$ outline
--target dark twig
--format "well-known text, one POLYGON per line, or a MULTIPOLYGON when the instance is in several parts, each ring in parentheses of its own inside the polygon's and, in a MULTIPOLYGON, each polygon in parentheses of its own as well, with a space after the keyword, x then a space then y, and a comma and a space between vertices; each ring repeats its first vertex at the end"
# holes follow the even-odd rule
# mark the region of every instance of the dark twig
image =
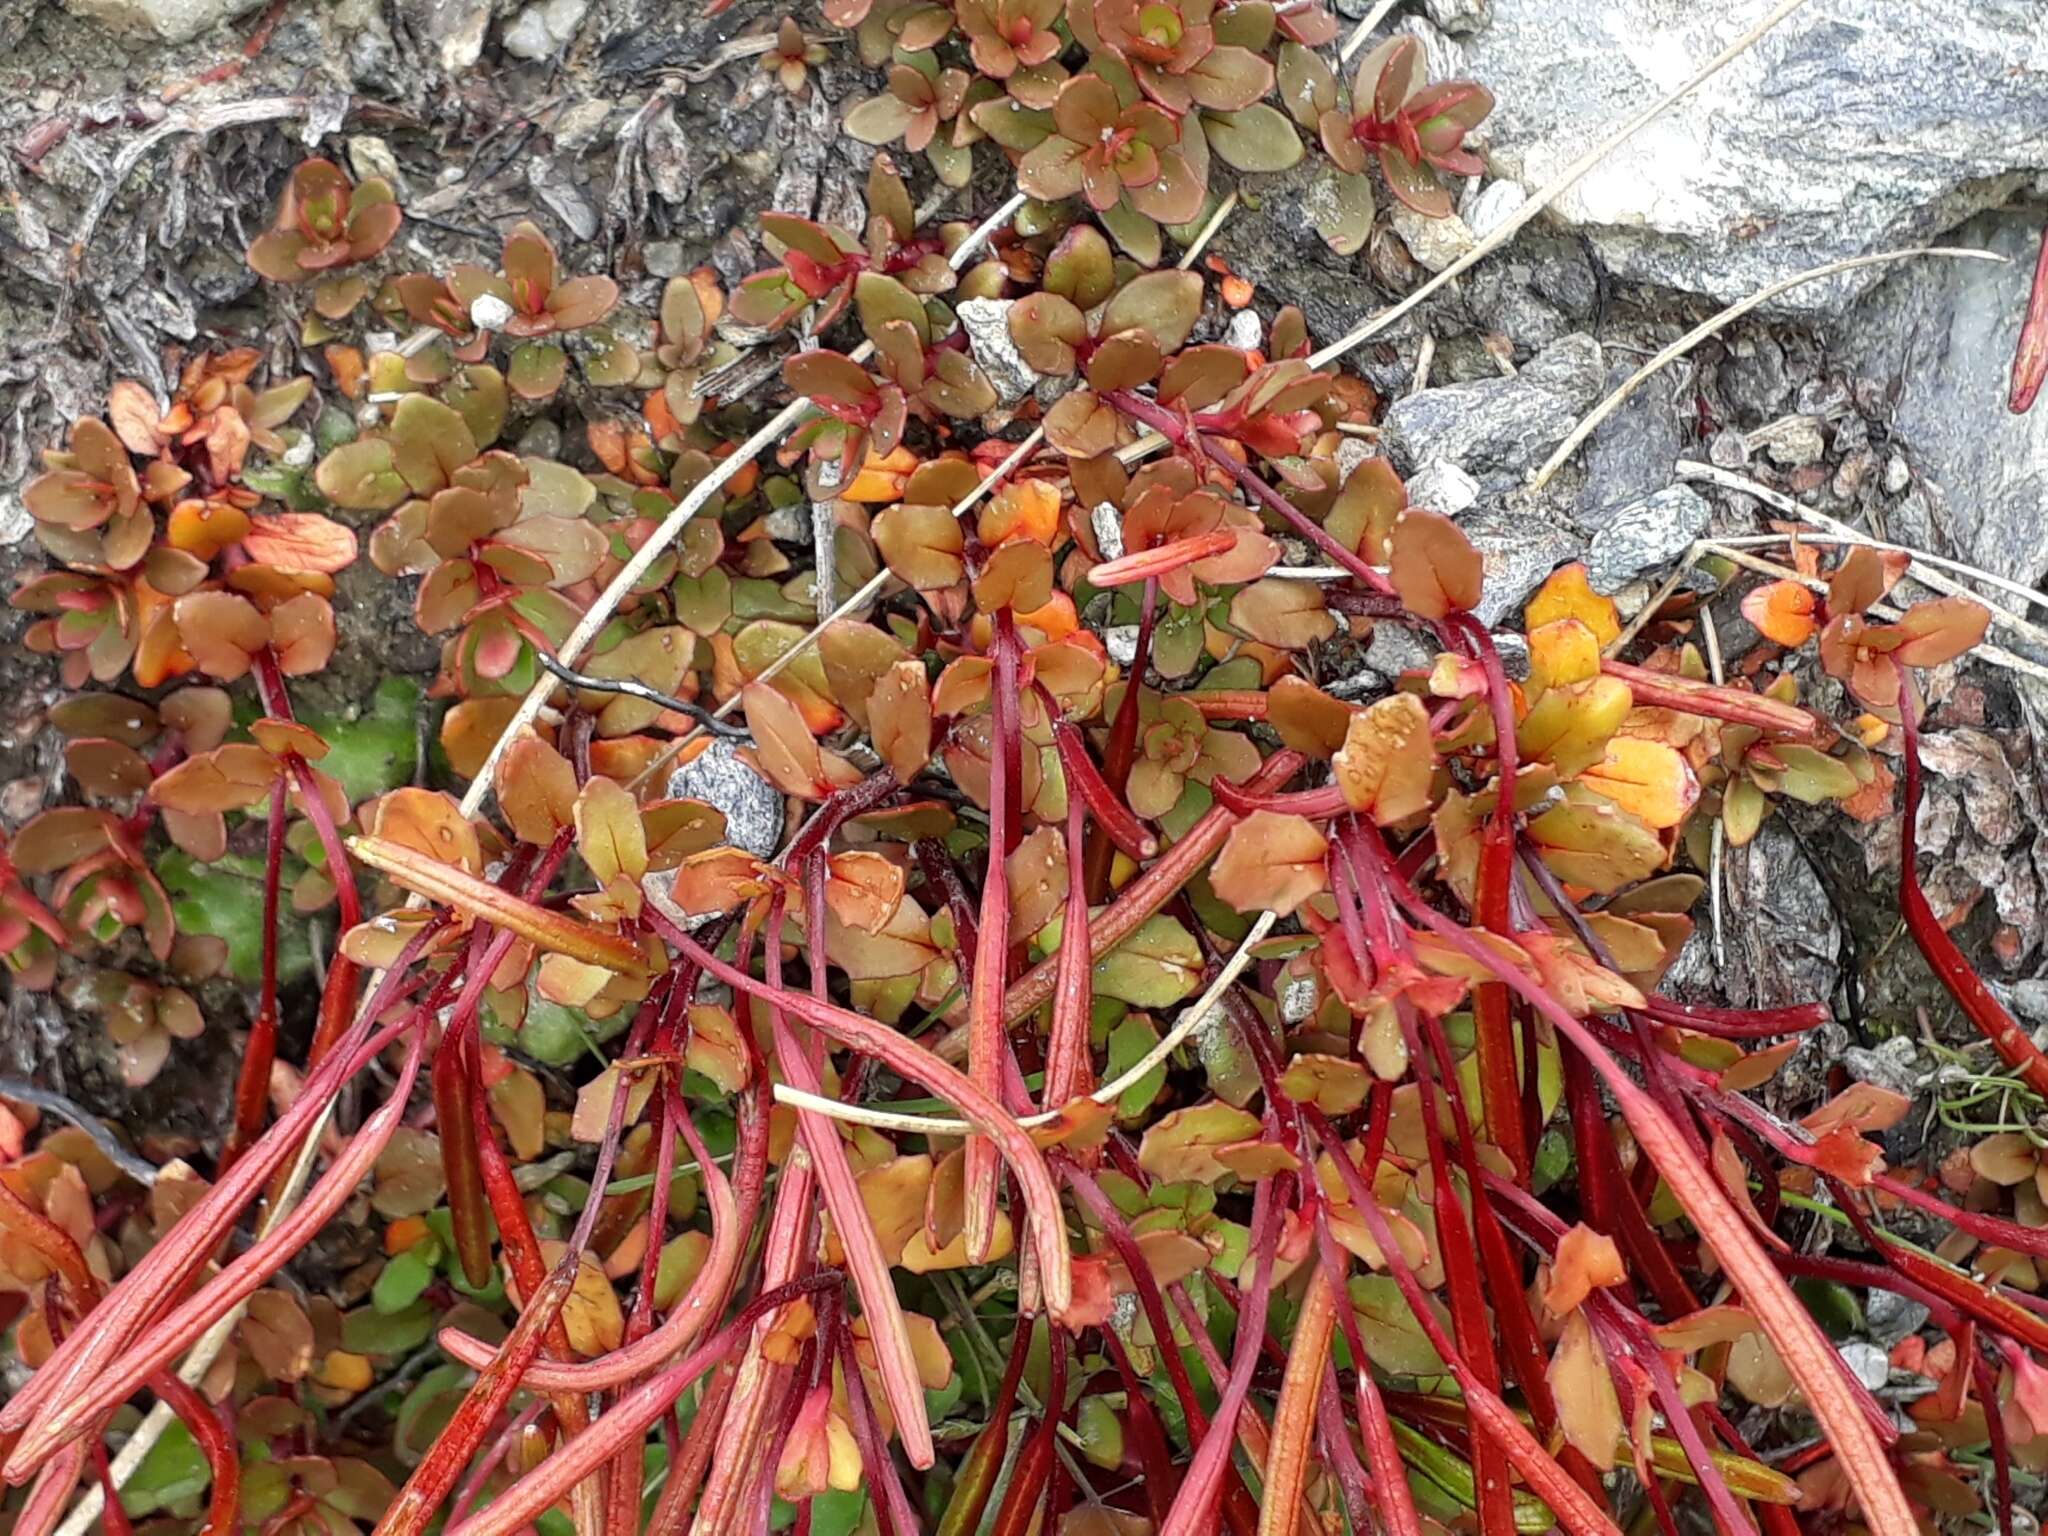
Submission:
POLYGON ((65 1119, 82 1129, 105 1156, 131 1178, 146 1185, 153 1184, 159 1176, 159 1169, 129 1149, 106 1123, 62 1094, 17 1077, 0 1076, 0 1098, 11 1099, 65 1119))
POLYGON ((749 741, 753 739, 749 729, 722 720, 702 705, 670 695, 631 679, 605 679, 572 670, 554 656, 536 649, 537 659, 546 670, 565 683, 578 688, 635 697, 687 715, 702 728, 714 734, 736 740, 749 741))

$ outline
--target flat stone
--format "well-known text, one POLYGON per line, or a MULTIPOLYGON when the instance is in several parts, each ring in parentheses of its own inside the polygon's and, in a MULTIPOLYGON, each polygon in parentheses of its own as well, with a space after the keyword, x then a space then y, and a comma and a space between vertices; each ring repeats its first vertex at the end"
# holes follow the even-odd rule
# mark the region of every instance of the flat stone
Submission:
POLYGON ((454 74, 471 68, 480 57, 494 11, 489 0, 396 0, 396 9, 408 32, 432 48, 443 72, 454 74))
POLYGON ((975 360, 989 380, 1004 406, 1015 406, 1039 384, 1040 376, 1021 355, 1010 334, 1008 319, 1013 300, 978 298, 962 302, 956 309, 975 360))
POLYGON ((1473 233, 1464 220, 1454 213, 1438 218, 1424 216, 1391 198, 1390 223, 1417 262, 1432 273, 1440 273, 1471 251, 1476 242, 1473 233))
POLYGON ((1536 356, 1518 374, 1425 390, 1402 398, 1389 407, 1382 425, 1381 448, 1408 473, 1441 458, 1455 464, 1488 492, 1512 488, 1573 426, 1596 399, 1606 372, 1599 345, 1593 338, 1584 334, 1565 337, 1536 356))
MULTIPOLYGON (((1779 279, 1830 260, 1917 244, 1979 210, 2000 205, 2048 161, 2048 37, 2038 0, 1834 0, 1795 13, 1691 95, 1636 132, 1559 199, 1549 213, 1587 232, 1617 275, 1733 300, 1779 279)), ((1754 24, 1763 6, 1700 5, 1694 0, 1593 0, 1569 7, 1550 0, 1493 0, 1491 25, 1462 40, 1465 73, 1492 88, 1500 104, 1484 128, 1492 166, 1530 186, 1547 183, 1626 113, 1668 92, 1754 24)), ((1773 303, 1780 309, 1837 312, 1884 273, 1867 269, 1795 288, 1773 303)))
POLYGON ((1409 504, 1433 510, 1454 518, 1478 503, 1481 494, 1479 484, 1456 465, 1445 459, 1436 459, 1421 467, 1407 482, 1409 504))
POLYGON ((1454 36, 1466 35, 1483 29, 1491 22, 1492 0, 1423 0, 1423 11, 1432 23, 1445 32, 1454 36))
POLYGON ((718 808, 727 818, 726 841, 762 859, 772 858, 779 846, 784 824, 784 801, 781 793, 738 757, 736 742, 719 737, 693 760, 672 770, 667 787, 667 797, 702 800, 718 808))
POLYGON ((588 0, 541 0, 525 8, 504 31, 502 41, 507 52, 524 59, 537 61, 551 58, 573 38, 588 8, 588 0))
POLYGON ((1896 469, 1888 465, 1886 485, 1904 498, 1886 514, 1892 538, 1914 547, 1941 551, 2010 579, 2034 583, 2042 573, 2041 508, 2048 503, 2048 404, 2016 417, 2005 408, 2011 365, 2041 238, 2039 211, 2016 210, 1978 216, 1947 237, 1943 243, 1989 249, 2011 259, 2009 265, 1957 260, 1928 260, 1902 265, 1836 325, 1835 334, 1844 363, 1897 395, 1890 422, 1896 469))
POLYGON ((117 32, 177 43, 189 41, 225 22, 241 16, 256 8, 263 0, 63 0, 67 11, 117 32))
MULTIPOLYGON (((1687 438, 1676 400, 1688 384, 1689 370, 1673 369, 1670 374, 1651 377, 1598 426, 1581 454, 1586 477, 1573 510, 1577 520, 1589 528, 1604 528, 1635 503, 1669 484, 1687 438)), ((1635 371, 1633 358, 1617 360, 1602 387, 1610 393, 1635 371)))
POLYGON ((1528 194, 1520 183, 1509 179, 1500 179, 1489 183, 1470 200, 1463 213, 1463 218, 1475 240, 1483 240, 1528 202, 1528 194))
POLYGON ((1484 573, 1484 593, 1474 615, 1489 628, 1495 628, 1513 612, 1557 566, 1581 556, 1585 544, 1579 537, 1545 518, 1530 514, 1493 511, 1470 514, 1459 524, 1481 556, 1484 573))
POLYGON ((1780 466, 1791 468, 1816 463, 1825 455, 1827 446, 1819 418, 1811 415, 1795 415, 1782 418, 1750 434, 1747 445, 1754 451, 1761 450, 1780 466))
POLYGON ((1636 578, 1665 567, 1682 556, 1692 543, 1706 532, 1711 518, 1711 506, 1689 486, 1679 485, 1666 488, 1622 511, 1594 536, 1587 557, 1588 583, 1596 593, 1616 593, 1636 578))

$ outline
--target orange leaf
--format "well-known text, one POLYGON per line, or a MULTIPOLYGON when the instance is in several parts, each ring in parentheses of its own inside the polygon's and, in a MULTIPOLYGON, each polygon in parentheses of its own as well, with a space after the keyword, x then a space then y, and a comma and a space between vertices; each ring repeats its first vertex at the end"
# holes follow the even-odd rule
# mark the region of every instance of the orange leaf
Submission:
POLYGON ((1790 650, 1803 645, 1816 630, 1817 596, 1801 583, 1781 579, 1758 587, 1746 594, 1741 603, 1741 614, 1766 638, 1790 650))
POLYGON ((1583 1313, 1574 1311, 1566 1323, 1564 1333, 1555 1350, 1547 1375, 1557 1406, 1559 1425, 1568 1441, 1602 1471, 1612 1470, 1623 1431, 1623 1419, 1606 1357, 1583 1313))
POLYGON ((1241 912, 1271 911, 1284 916, 1327 887, 1328 840, 1303 816, 1259 810, 1232 827, 1210 872, 1210 882, 1217 896, 1241 912))
POLYGON ((1484 571, 1480 556, 1456 524, 1439 514, 1409 507, 1396 520, 1391 540, 1390 577, 1397 593, 1410 611, 1424 618, 1440 619, 1475 606, 1483 593, 1484 571))
POLYGON ((357 557, 358 541, 354 531, 322 514, 289 512, 249 518, 249 530, 242 539, 243 549, 258 563, 282 568, 333 575, 349 567, 357 557))
POLYGON ((1528 601, 1525 611, 1525 627, 1531 632, 1545 624, 1564 619, 1576 619, 1593 633, 1597 646, 1603 647, 1618 638, 1621 626, 1614 601, 1591 591, 1584 563, 1574 562, 1555 570, 1528 601))
POLYGON ((1822 1137, 1841 1126, 1858 1133, 1880 1133, 1897 1125, 1910 1112, 1912 1100, 1894 1091, 1869 1083, 1856 1083, 1801 1120, 1802 1127, 1822 1137))
POLYGON ((1603 760, 1580 773, 1580 783, 1629 811, 1653 830, 1665 830, 1682 824, 1697 802, 1702 790, 1688 759, 1670 746, 1640 738, 1619 736, 1609 739, 1603 760))
POLYGON ((1595 1288, 1616 1285, 1626 1278, 1626 1269, 1614 1240, 1580 1223, 1570 1228, 1562 1237, 1551 1263, 1549 1283, 1544 1296, 1544 1305, 1560 1317, 1578 1307, 1595 1288))
POLYGON ((1379 826, 1401 821, 1430 807, 1435 760, 1427 710, 1416 696, 1403 693, 1390 696, 1351 716, 1343 743, 1334 760, 1334 769, 1348 805, 1355 811, 1368 812, 1379 826))

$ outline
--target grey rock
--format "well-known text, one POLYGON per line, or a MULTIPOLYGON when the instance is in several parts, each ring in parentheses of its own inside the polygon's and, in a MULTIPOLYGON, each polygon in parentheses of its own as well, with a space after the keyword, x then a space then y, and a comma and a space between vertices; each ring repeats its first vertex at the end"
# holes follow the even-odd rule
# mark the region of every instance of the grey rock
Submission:
POLYGON ((1874 1390, 1884 1387, 1889 1380, 1890 1368, 1886 1350, 1859 1338, 1838 1345, 1838 1351, 1851 1373, 1867 1388, 1874 1390))
POLYGON ((1888 1348, 1921 1329, 1930 1315, 1930 1310, 1926 1305, 1880 1289, 1873 1289, 1868 1293, 1865 1303, 1865 1322, 1874 1342, 1888 1348))
POLYGON ((726 841, 762 859, 771 857, 779 846, 784 824, 784 802, 781 793, 738 757, 735 742, 719 737, 697 757, 672 771, 667 786, 667 797, 699 799, 717 807, 727 818, 726 841))
POLYGON ((552 57, 573 38, 588 8, 588 0, 541 0, 525 8, 505 30, 502 41, 506 51, 520 58, 537 61, 552 57))
POLYGON ((1532 227, 1522 230, 1513 241, 1462 278, 1467 309, 1478 326, 1505 336, 1516 346, 1518 356, 1527 356, 1586 326, 1594 318, 1600 302, 1600 282, 1584 245, 1576 237, 1532 227))
POLYGON ((1549 519, 1531 514, 1491 511, 1469 514, 1459 524, 1481 556, 1484 570, 1484 595, 1474 614, 1490 629, 1502 623, 1556 567, 1582 555, 1585 541, 1549 519))
POLYGON ((1843 1066, 1856 1081, 1868 1083, 1912 1097, 1928 1080, 1929 1064, 1922 1058, 1917 1041, 1909 1036, 1897 1036, 1884 1041, 1874 1048, 1851 1046, 1843 1054, 1843 1066))
POLYGON ((2048 499, 2048 407, 2015 417, 2005 407, 2011 362, 2041 237, 2041 214, 2037 208, 1983 215, 1966 223, 1947 243, 1988 249, 2011 258, 2011 264, 1936 259, 1902 266, 1835 327, 1842 354, 1857 367, 1897 391, 1891 422, 1892 447, 1910 457, 1911 468, 1887 469, 1887 485, 1907 494, 1886 517, 1894 539, 1917 547, 1942 550, 2007 578, 2034 583, 2042 573, 2041 508, 2048 499))
POLYGON ((1102 559, 1107 561, 1121 558, 1125 552, 1122 525, 1122 512, 1113 502, 1105 500, 1096 504, 1091 511, 1091 524, 1102 559))
POLYGON ((1469 200, 1462 216, 1475 240, 1483 240, 1527 203, 1527 191, 1516 181, 1503 179, 1491 182, 1469 200))
POLYGON ((1575 335, 1554 343, 1514 376, 1424 390, 1397 401, 1388 409, 1382 428, 1381 448, 1402 467, 1410 470, 1438 459, 1450 460, 1488 490, 1506 490, 1567 434, 1597 396, 1605 373, 1600 347, 1589 335, 1575 335))
POLYGON ((1759 421, 1772 419, 1788 401, 1794 388, 1783 346, 1768 330, 1753 325, 1733 332, 1717 376, 1724 402, 1745 418, 1759 421))
POLYGON ((1454 213, 1442 218, 1425 217, 1395 199, 1390 210, 1390 223, 1417 262, 1432 273, 1439 273, 1467 254, 1476 243, 1471 228, 1454 213))
POLYGON ((1910 466, 1904 455, 1895 452, 1887 459, 1884 475, 1884 489, 1888 494, 1897 495, 1903 492, 1911 482, 1912 474, 1910 466))
POLYGON ((1468 35, 1486 27, 1491 20, 1492 0, 1423 0, 1423 10, 1431 22, 1445 32, 1454 36, 1468 35))
POLYGON ((67 11, 120 33, 153 38, 170 43, 183 43, 255 8, 262 0, 64 0, 67 11))
POLYGON ((1477 482, 1456 465, 1445 459, 1436 459, 1421 467, 1407 481, 1408 500, 1411 505, 1427 508, 1454 518, 1478 503, 1481 492, 1477 482))
POLYGON ((1010 334, 1008 319, 1013 301, 978 297, 961 303, 956 312, 968 336, 974 359, 988 378, 1005 407, 1014 405, 1031 393, 1041 378, 1019 352, 1010 334))
MULTIPOLYGON (((1618 275, 1731 299, 1827 260, 1913 244, 1981 209, 1999 205, 2048 161, 2048 42, 2038 0, 1836 0, 1796 12, 1686 99, 1640 130, 1559 199, 1552 212, 1588 232, 1618 275)), ((1758 7, 1700 6, 1692 0, 1602 0, 1567 7, 1550 0, 1494 0, 1492 25, 1463 41, 1465 72, 1493 88, 1500 104, 1486 126, 1493 165, 1531 186, 1548 182, 1623 114, 1666 91, 1755 23, 1758 7)), ((1795 288, 1776 302, 1786 309, 1835 312, 1883 274, 1868 269, 1795 288)))
POLYGON ((1615 593, 1636 578, 1658 570, 1681 557, 1690 545, 1705 533, 1711 518, 1710 504, 1688 486, 1675 484, 1623 510, 1594 536, 1587 556, 1588 580, 1594 591, 1605 594, 1615 593))
MULTIPOLYGON (((1676 399, 1686 386, 1687 373, 1673 369, 1673 376, 1652 378, 1634 392, 1595 430, 1583 454, 1586 478, 1575 507, 1575 518, 1589 528, 1605 528, 1627 507, 1667 485, 1686 442, 1676 399)), ((1632 359, 1621 359, 1610 371, 1602 391, 1611 392, 1635 371, 1632 359)))
POLYGON ((1819 417, 1801 414, 1784 417, 1750 434, 1747 442, 1750 449, 1763 451, 1776 463, 1784 467, 1798 467, 1818 462, 1828 450, 1819 417))
POLYGON ((1375 626, 1364 657, 1365 665, 1382 678, 1392 679, 1409 670, 1426 667, 1431 663, 1432 651, 1410 628, 1402 625, 1380 624, 1375 626))
POLYGON ((1733 428, 1725 428, 1715 434, 1708 444, 1708 457, 1710 462, 1720 468, 1733 470, 1745 467, 1750 462, 1750 454, 1747 440, 1743 433, 1733 428))
POLYGON ((396 0, 396 11, 411 35, 432 50, 442 71, 453 75, 472 67, 480 56, 493 14, 491 0, 396 0))

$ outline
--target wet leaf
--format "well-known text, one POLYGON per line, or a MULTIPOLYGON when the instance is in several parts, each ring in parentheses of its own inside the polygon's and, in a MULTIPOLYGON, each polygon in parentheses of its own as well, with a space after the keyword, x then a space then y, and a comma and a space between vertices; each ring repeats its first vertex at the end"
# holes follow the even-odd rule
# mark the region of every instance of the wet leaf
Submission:
POLYGON ((1219 898, 1242 912, 1272 911, 1284 916, 1291 913, 1303 902, 1327 888, 1328 840, 1305 817, 1257 810, 1232 827, 1210 872, 1210 885, 1219 898))

